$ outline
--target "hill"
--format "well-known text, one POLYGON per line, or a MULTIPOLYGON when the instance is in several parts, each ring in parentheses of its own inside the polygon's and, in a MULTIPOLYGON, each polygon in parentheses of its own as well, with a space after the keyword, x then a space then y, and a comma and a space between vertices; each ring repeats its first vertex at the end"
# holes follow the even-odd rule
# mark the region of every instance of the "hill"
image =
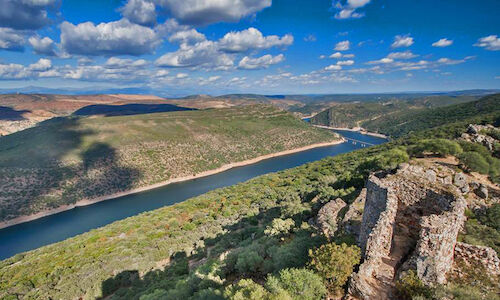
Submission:
POLYGON ((443 124, 459 120, 473 116, 479 113, 485 114, 498 110, 499 104, 499 93, 494 95, 486 96, 478 100, 476 96, 433 96, 404 100, 396 100, 380 102, 356 103, 345 103, 334 105, 328 109, 314 116, 311 120, 311 124, 349 128, 361 127, 369 131, 381 133, 395 137, 422 129, 431 128, 443 124))
MULTIPOLYGON (((362 196, 358 197, 370 174, 393 174, 398 165, 411 159, 412 167, 416 169, 428 164, 438 172, 455 172, 461 168, 467 173, 466 181, 471 183, 471 191, 468 184, 465 196, 471 208, 466 214, 471 218, 458 238, 468 243, 498 248, 498 206, 492 205, 500 195, 499 187, 473 172, 477 166, 469 158, 475 156, 480 160, 489 159, 493 172, 500 164, 484 146, 458 139, 466 131, 470 122, 486 123, 500 120, 500 115, 484 115, 479 108, 456 122, 444 118, 445 124, 412 134, 386 144, 329 158, 277 173, 265 175, 237 185, 213 191, 181 203, 131 217, 58 243, 20 254, 0 262, 0 298, 15 295, 19 298, 93 299, 99 297, 109 299, 248 299, 294 299, 289 295, 319 299, 328 292, 331 296, 344 294, 347 280, 360 260, 360 250, 354 242, 363 212, 362 196), (318 229, 321 214, 326 214, 326 223, 321 224, 334 235, 327 237, 318 229), (483 201, 475 193, 485 185, 491 200, 483 201), (453 155, 461 159, 459 165, 453 155)), ((448 285, 428 287, 418 278, 409 277, 406 281, 398 281, 396 288, 411 295, 438 295, 460 299, 482 299, 494 296, 499 291, 494 279, 488 279, 482 265, 475 266, 474 271, 459 261, 452 266, 457 277, 450 276, 448 285)), ((189 123, 220 125, 219 121, 195 120, 194 115, 201 113, 220 115, 231 110, 214 110, 206 112, 177 112, 180 121, 191 115, 189 123)), ((300 128, 304 128, 284 113, 272 110, 271 116, 263 114, 259 125, 280 115, 278 124, 288 123, 300 128)), ((431 180, 437 173, 420 171, 419 175, 431 180)), ((231 111, 255 115, 261 114, 246 108, 231 111)), ((232 128, 241 122, 252 123, 244 120, 227 124, 232 128)), ((421 181, 410 185, 425 186, 421 181)), ((223 118, 233 120, 229 114, 223 118)))
POLYGON ((103 117, 99 116, 57 118, 45 121, 34 127, 0 138, 0 222, 73 204, 81 200, 90 200, 163 182, 171 179, 193 175, 229 164, 255 158, 260 156, 310 145, 335 140, 336 136, 329 132, 311 127, 288 113, 271 106, 257 106, 199 111, 183 111, 126 116, 103 117))
POLYGON ((55 117, 66 116, 84 107, 91 105, 119 105, 135 103, 150 104, 158 104, 165 103, 163 98, 151 95, 126 95, 122 94, 80 95, 35 94, 4 94, 0 96, 0 136, 5 135, 31 127, 42 121, 55 117), (15 118, 11 117, 15 114, 15 118))

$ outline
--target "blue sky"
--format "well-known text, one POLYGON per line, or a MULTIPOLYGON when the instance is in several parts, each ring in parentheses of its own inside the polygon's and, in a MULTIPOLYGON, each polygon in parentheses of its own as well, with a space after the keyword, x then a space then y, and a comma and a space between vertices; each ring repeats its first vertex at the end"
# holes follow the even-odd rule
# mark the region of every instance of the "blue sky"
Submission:
POLYGON ((203 0, 86 0, 0 0, 0 88, 35 86, 54 88, 145 88, 166 95, 245 93, 284 94, 307 93, 352 93, 455 90, 478 88, 500 88, 500 2, 496 0, 467 1, 455 0, 430 1, 397 0, 203 0))

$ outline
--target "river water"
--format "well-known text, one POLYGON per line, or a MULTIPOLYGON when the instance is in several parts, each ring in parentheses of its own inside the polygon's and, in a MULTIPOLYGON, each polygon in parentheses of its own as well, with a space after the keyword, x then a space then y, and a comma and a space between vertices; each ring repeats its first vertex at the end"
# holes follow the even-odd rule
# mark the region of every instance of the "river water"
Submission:
MULTIPOLYGON (((159 188, 98 203, 84 207, 80 207, 25 223, 6 228, 0 230, 0 259, 4 259, 18 253, 34 249, 49 244, 60 241, 119 220, 147 211, 174 204, 204 193, 214 189, 236 184, 264 174, 291 168, 327 157, 349 152, 364 147, 358 142, 354 143, 349 141, 341 144, 308 150, 292 154, 268 159, 254 164, 236 168, 217 174, 193 180, 172 184, 159 188)), ((349 131, 337 131, 347 138, 374 144, 381 144, 387 140, 349 131)))

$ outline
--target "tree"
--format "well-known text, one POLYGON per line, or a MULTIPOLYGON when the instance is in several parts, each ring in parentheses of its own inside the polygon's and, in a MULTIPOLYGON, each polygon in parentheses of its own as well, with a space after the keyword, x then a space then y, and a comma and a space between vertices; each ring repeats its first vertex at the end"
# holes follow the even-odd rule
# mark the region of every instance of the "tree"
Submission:
POLYGON ((342 286, 344 286, 352 272, 355 265, 359 264, 361 257, 361 252, 358 246, 349 246, 344 243, 340 245, 333 243, 323 245, 316 249, 308 251, 311 259, 310 266, 323 277, 328 288, 333 293, 339 293, 342 286))
POLYGON ((271 225, 266 228, 264 232, 266 235, 273 236, 280 236, 288 234, 295 224, 295 223, 292 219, 288 218, 284 220, 279 218, 277 218, 272 221, 271 225))
POLYGON ((478 153, 476 152, 465 152, 461 154, 458 156, 460 163, 467 169, 471 171, 475 171, 484 174, 488 174, 489 170, 489 165, 486 159, 478 153))
POLYGON ((411 153, 415 155, 422 155, 425 153, 431 153, 443 157, 449 155, 456 155, 462 152, 462 149, 458 143, 445 139, 426 139, 418 142, 418 144, 411 149, 411 153))
POLYGON ((289 295, 290 299, 299 300, 311 300, 322 299, 326 294, 326 290, 321 277, 310 270, 306 269, 298 269, 293 268, 289 269, 284 269, 280 271, 278 277, 271 275, 268 278, 266 284, 267 289, 274 295, 289 295))

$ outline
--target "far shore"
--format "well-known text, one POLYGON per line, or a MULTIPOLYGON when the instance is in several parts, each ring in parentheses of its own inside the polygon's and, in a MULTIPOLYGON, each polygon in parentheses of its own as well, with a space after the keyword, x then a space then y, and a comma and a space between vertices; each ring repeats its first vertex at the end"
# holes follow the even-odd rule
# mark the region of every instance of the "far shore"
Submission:
POLYGON ((389 137, 383 134, 366 131, 359 127, 352 128, 336 127, 332 127, 320 125, 312 125, 315 127, 327 129, 336 130, 342 130, 347 131, 358 132, 362 134, 377 137, 387 139, 389 139, 389 137))
POLYGON ((338 139, 330 142, 318 143, 298 148, 264 155, 248 160, 227 164, 215 169, 202 172, 195 175, 192 175, 170 179, 159 183, 112 194, 91 199, 85 199, 78 201, 74 204, 68 205, 64 205, 54 209, 43 211, 27 216, 22 216, 6 221, 0 222, 0 229, 6 228, 12 226, 31 221, 48 216, 73 209, 73 208, 91 205, 99 202, 113 199, 150 190, 165 186, 169 184, 191 180, 208 176, 223 172, 233 168, 249 165, 268 159, 280 156, 291 154, 308 150, 315 148, 330 146, 340 144, 346 141, 342 136, 338 139))

